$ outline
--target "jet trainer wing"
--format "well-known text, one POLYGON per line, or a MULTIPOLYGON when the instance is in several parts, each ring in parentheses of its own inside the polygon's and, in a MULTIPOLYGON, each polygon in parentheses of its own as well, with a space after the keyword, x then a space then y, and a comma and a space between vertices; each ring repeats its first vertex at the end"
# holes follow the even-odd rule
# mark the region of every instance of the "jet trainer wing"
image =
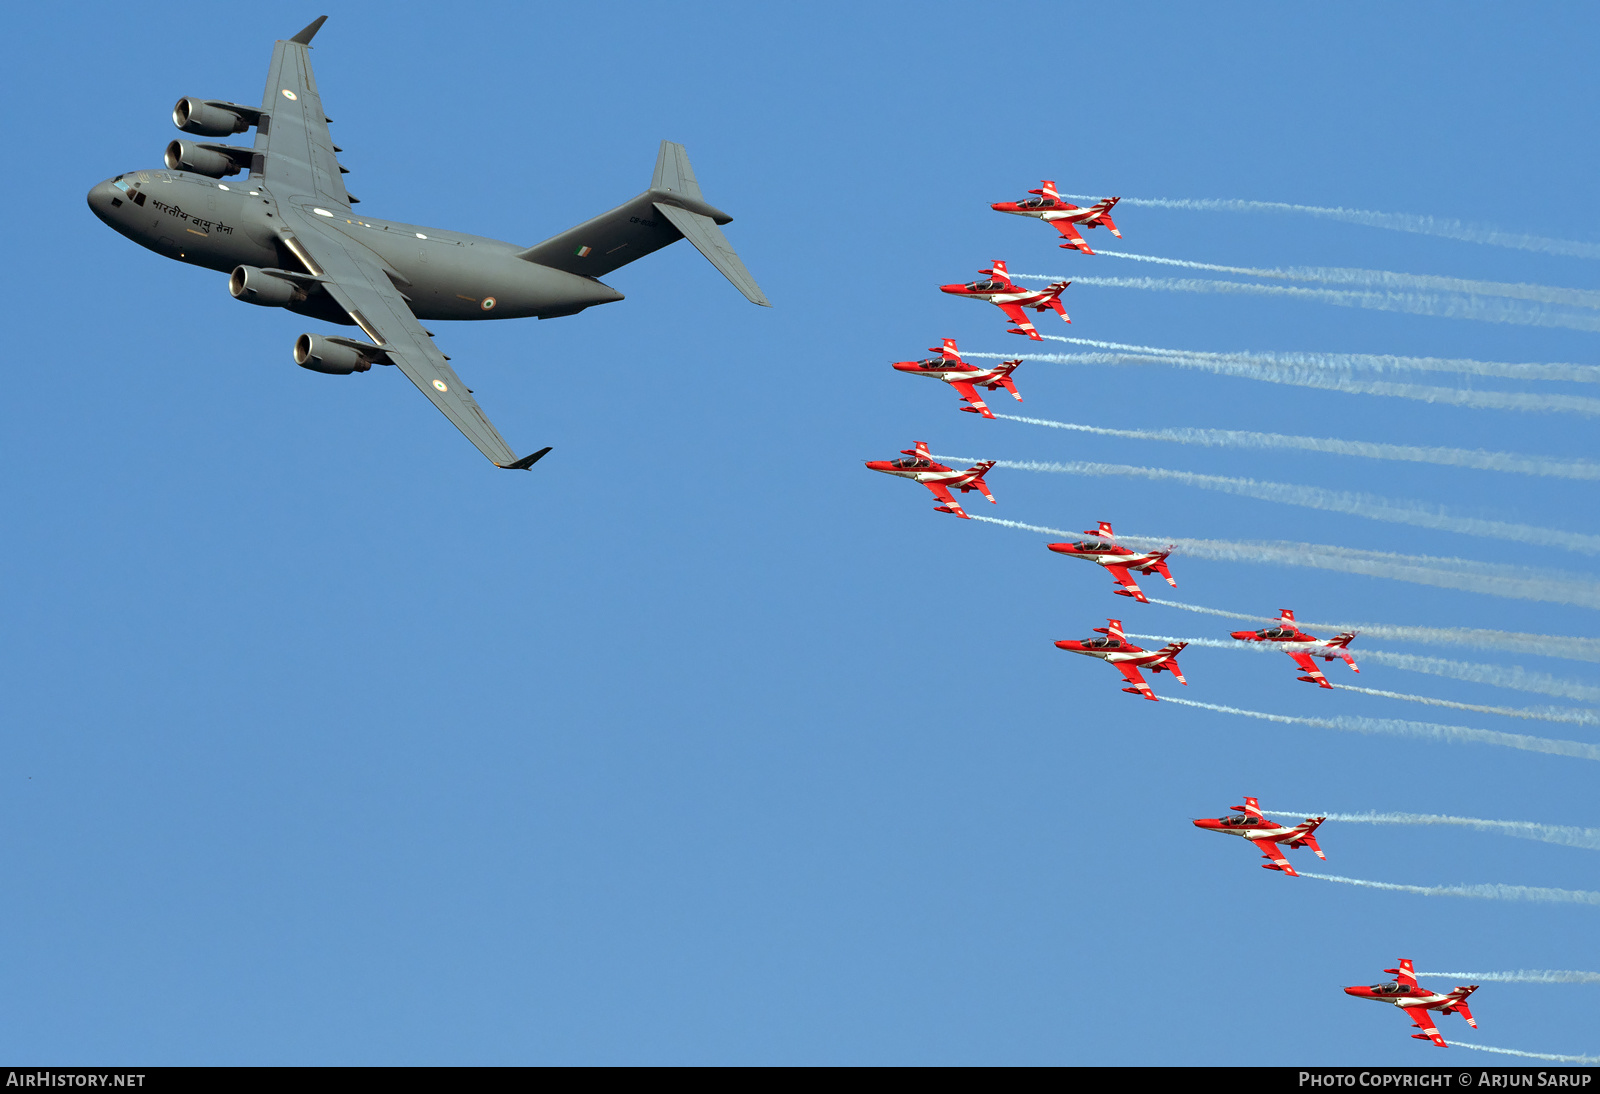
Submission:
POLYGON ((1134 688, 1124 690, 1135 690, 1148 699, 1156 699, 1152 690, 1134 665, 1126 662, 1112 662, 1134 688))
POLYGON ((1063 238, 1068 241, 1063 246, 1080 251, 1085 254, 1095 254, 1070 220, 1062 219, 1051 222, 1063 238))
POLYGON ((1138 587, 1126 566, 1113 564, 1103 564, 1105 568, 1113 577, 1116 584, 1123 587, 1127 594, 1142 603, 1149 603, 1148 599, 1138 587))
POLYGON ((1281 871, 1291 876, 1299 876, 1287 859, 1278 843, 1265 840, 1255 841, 1255 845, 1271 863, 1281 871))
POLYGON ((352 200, 346 192, 309 59, 309 44, 327 16, 315 20, 291 39, 276 41, 262 100, 263 122, 257 129, 252 169, 280 202, 293 196, 312 197, 347 208, 352 200))
POLYGON ((1027 319, 1021 306, 1014 303, 998 303, 997 305, 1018 328, 1014 333, 1022 333, 1034 340, 1042 340, 1033 324, 1027 319))
POLYGON ((1416 1027, 1438 1047, 1448 1047, 1438 1030, 1432 1016, 1433 1011, 1422 1007, 1406 1007, 1405 1011, 1416 1027))
POLYGON ((1292 651, 1287 654, 1311 678, 1311 682, 1318 684, 1318 686, 1331 689, 1332 685, 1327 681, 1323 673, 1317 668, 1311 655, 1301 651, 1292 651))
POLYGON ((921 484, 930 490, 943 505, 944 510, 964 519, 970 519, 961 506, 953 497, 948 488, 941 483, 925 482, 921 484))
POLYGON ((527 469, 550 449, 546 448, 519 460, 409 309, 376 255, 339 233, 326 230, 316 223, 317 217, 298 206, 279 203, 280 214, 289 231, 284 233, 284 243, 308 268, 326 291, 373 342, 372 357, 395 365, 490 461, 505 469, 527 469))
POLYGON ((958 381, 950 381, 951 386, 958 392, 963 400, 969 404, 981 415, 986 418, 994 418, 993 414, 979 395, 971 382, 956 380, 958 381))

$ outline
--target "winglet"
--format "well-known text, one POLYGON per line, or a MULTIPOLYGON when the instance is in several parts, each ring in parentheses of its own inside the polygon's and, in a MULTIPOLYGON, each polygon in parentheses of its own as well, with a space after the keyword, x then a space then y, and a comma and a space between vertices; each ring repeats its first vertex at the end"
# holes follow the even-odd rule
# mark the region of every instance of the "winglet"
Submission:
POLYGON ((326 21, 328 17, 324 15, 319 17, 288 41, 308 46, 315 35, 326 21))
POLYGON ((552 450, 552 446, 548 446, 509 464, 497 464, 496 466, 506 469, 529 470, 532 465, 552 450))

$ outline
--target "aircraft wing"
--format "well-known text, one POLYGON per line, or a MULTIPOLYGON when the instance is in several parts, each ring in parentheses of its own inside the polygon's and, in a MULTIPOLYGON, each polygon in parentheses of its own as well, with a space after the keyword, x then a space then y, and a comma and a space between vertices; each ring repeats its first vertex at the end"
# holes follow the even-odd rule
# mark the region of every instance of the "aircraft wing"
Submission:
POLYGON ((1148 699, 1155 699, 1153 692, 1134 664, 1123 662, 1112 662, 1133 687, 1125 690, 1135 690, 1148 699))
POLYGON ((1021 306, 1014 303, 997 303, 998 306, 1017 327, 1011 333, 1022 333, 1034 340, 1043 340, 1026 316, 1021 306))
POLYGON ((1311 654, 1301 651, 1289 651, 1288 655, 1311 678, 1310 682, 1318 684, 1318 686, 1331 689, 1332 685, 1327 681, 1323 673, 1316 666, 1311 654))
POLYGON ((1114 581, 1125 590, 1125 594, 1130 596, 1142 603, 1150 602, 1137 585, 1126 566, 1114 564, 1103 564, 1113 577, 1114 581))
POLYGON ((1063 219, 1051 222, 1063 238, 1068 241, 1061 246, 1070 249, 1076 249, 1085 254, 1094 254, 1084 239, 1070 220, 1063 219))
POLYGON ((252 174, 259 173, 270 193, 281 202, 292 197, 312 198, 347 208, 351 200, 346 190, 309 60, 310 41, 327 17, 321 17, 290 39, 276 41, 263 96, 262 111, 270 119, 258 127, 254 150, 258 158, 252 165, 252 174))
POLYGON ((1257 840, 1254 844, 1272 864, 1277 866, 1279 870, 1291 876, 1299 876, 1287 859, 1278 843, 1266 840, 1257 840))
POLYGON ((1423 1007, 1406 1007, 1405 1010, 1415 1026, 1433 1042, 1437 1047, 1448 1047, 1436 1027, 1431 1010, 1423 1007))
POLYGON ((932 492, 940 501, 948 512, 965 519, 970 519, 961 506, 953 497, 947 487, 941 483, 926 482, 921 483, 932 492))
POLYGON ((958 392, 963 400, 969 404, 978 413, 986 418, 994 418, 993 414, 979 395, 971 382, 956 380, 949 383, 958 392))
POLYGON ((527 469, 550 449, 546 448, 520 460, 483 412, 391 282, 380 259, 372 251, 317 223, 317 216, 285 201, 278 206, 285 227, 284 242, 319 280, 319 284, 374 343, 372 357, 395 365, 487 458, 504 469, 527 469))

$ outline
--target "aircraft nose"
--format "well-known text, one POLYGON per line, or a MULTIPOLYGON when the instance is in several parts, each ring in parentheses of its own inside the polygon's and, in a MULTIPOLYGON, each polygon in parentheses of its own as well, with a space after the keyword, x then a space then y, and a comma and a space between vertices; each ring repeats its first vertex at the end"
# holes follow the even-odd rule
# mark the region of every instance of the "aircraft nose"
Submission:
POLYGON ((965 288, 964 284, 956 283, 940 285, 940 291, 947 293, 957 293, 961 291, 965 288))
POLYGON ((1054 552, 1061 553, 1072 553, 1073 544, 1065 543, 1053 543, 1047 545, 1048 549, 1054 552))
POLYGON ((1365 993, 1365 988, 1358 986, 1351 986, 1343 989, 1346 994, 1353 996, 1359 996, 1365 993))
POLYGON ((878 471, 888 471, 890 468, 890 461, 883 461, 865 461, 865 468, 878 471))
POLYGON ((1075 649, 1078 645, 1077 640, 1060 640, 1053 643, 1057 648, 1070 651, 1075 649))
POLYGON ((108 219, 113 208, 112 204, 113 198, 120 196, 110 180, 105 180, 91 188, 87 195, 87 202, 91 210, 103 220, 108 219))
POLYGON ((912 372, 919 371, 918 363, 914 362, 896 362, 891 365, 896 370, 901 371, 912 372))
POLYGON ((1254 631, 1235 631, 1230 633, 1230 637, 1237 639, 1247 639, 1255 637, 1254 631))

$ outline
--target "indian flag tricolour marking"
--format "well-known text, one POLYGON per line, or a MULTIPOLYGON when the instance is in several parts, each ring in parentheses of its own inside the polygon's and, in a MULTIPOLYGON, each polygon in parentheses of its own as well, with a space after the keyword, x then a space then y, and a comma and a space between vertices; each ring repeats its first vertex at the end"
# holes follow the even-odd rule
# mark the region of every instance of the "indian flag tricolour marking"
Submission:
POLYGON ((575 255, 578 257, 586 257, 591 253, 592 248, 588 246, 583 246, 575 250, 575 255))

